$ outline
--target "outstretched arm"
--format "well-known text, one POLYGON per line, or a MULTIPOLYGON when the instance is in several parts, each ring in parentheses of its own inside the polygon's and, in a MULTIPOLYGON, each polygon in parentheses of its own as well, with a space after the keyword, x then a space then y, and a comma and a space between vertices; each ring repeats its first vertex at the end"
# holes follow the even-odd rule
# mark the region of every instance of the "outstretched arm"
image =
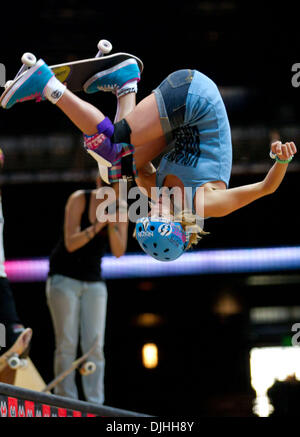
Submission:
MULTIPOLYGON (((237 210, 264 196, 274 193, 280 185, 287 171, 288 163, 284 163, 276 162, 269 171, 263 181, 256 183, 230 189, 226 190, 205 191, 205 200, 204 209, 205 217, 220 217, 225 216, 236 210, 237 210)), ((297 152, 296 146, 293 142, 282 144, 279 140, 271 145, 271 149, 272 153, 277 155, 280 160, 287 160, 297 152)))

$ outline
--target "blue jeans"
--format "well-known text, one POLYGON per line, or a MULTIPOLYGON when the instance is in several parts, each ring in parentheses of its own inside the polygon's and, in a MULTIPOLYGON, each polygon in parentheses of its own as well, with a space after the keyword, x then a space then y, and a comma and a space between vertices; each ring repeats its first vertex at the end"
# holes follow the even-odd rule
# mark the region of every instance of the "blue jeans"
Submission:
MULTIPOLYGON (((105 361, 103 349, 104 345, 107 302, 107 290, 105 282, 84 282, 57 274, 48 278, 46 285, 46 296, 53 322, 56 344, 54 360, 54 372, 56 376, 68 368, 76 358, 78 343, 80 335, 82 353, 87 352, 92 346, 97 335, 101 334, 98 344, 88 359, 96 364, 96 370, 93 374, 82 377, 82 384, 85 397, 87 401, 100 404, 104 403, 104 375, 105 361)), ((55 387, 55 394, 71 398, 78 399, 78 394, 75 379, 75 371, 74 371, 55 387)))

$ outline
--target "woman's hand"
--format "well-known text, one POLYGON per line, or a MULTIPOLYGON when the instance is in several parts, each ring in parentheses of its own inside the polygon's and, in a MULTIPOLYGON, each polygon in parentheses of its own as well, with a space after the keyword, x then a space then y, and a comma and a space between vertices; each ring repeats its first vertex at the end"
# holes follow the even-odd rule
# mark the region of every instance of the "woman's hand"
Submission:
MULTIPOLYGON (((275 162, 271 169, 268 172, 263 181, 256 183, 224 190, 205 191, 204 217, 221 217, 226 215, 249 204, 254 201, 264 196, 274 193, 280 185, 286 173, 288 167, 288 163, 275 162)), ((271 152, 283 161, 289 160, 298 151, 293 141, 282 144, 279 140, 271 144, 271 152)))
POLYGON ((297 153, 297 149, 295 144, 293 143, 295 142, 287 142, 283 144, 282 145, 281 141, 276 141, 271 144, 271 150, 272 154, 277 155, 277 157, 281 160, 287 160, 293 156, 297 153))

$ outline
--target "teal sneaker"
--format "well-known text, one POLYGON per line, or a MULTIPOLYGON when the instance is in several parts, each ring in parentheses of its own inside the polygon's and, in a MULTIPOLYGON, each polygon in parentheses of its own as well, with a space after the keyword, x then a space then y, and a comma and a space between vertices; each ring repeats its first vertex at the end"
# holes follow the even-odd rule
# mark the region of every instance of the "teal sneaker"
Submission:
POLYGON ((132 83, 134 89, 135 88, 133 83, 135 82, 135 86, 140 79, 140 71, 137 63, 135 59, 130 58, 104 71, 98 73, 93 76, 84 84, 83 88, 86 93, 90 94, 100 91, 109 91, 114 93, 118 95, 118 96, 122 95, 122 89, 124 88, 128 89, 128 84, 132 83))
POLYGON ((43 92, 46 86, 49 81, 54 75, 50 68, 49 68, 41 58, 34 66, 30 68, 15 81, 12 86, 7 88, 3 95, 1 99, 1 106, 4 108, 9 109, 16 103, 32 100, 40 101, 45 99, 43 92))

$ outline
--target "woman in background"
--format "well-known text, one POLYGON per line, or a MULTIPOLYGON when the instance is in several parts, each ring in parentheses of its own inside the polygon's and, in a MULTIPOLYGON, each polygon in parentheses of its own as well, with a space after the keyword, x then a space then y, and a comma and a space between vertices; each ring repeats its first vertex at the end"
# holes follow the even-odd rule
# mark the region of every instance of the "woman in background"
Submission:
MULTIPOLYGON (((117 257, 123 256, 127 246, 127 222, 99 222, 96 217, 96 210, 102 201, 96 198, 97 189, 92 190, 80 190, 73 193, 68 199, 65 210, 64 228, 59 241, 50 257, 50 268, 46 288, 47 299, 53 322, 56 342, 54 365, 55 377, 68 368, 76 358, 78 343, 80 335, 82 353, 88 352, 98 335, 98 342, 97 346, 88 359, 96 364, 96 371, 92 374, 82 377, 82 384, 85 397, 87 401, 100 404, 104 403, 104 372, 105 362, 103 350, 104 344, 107 301, 107 289, 101 273, 101 261, 108 243, 113 254, 117 257)), ((55 387, 55 394, 77 399, 78 395, 74 371, 62 381, 55 387)), ((97 181, 98 188, 102 185, 99 177, 97 181)), ((118 184, 114 184, 114 189, 118 191, 118 184)))

